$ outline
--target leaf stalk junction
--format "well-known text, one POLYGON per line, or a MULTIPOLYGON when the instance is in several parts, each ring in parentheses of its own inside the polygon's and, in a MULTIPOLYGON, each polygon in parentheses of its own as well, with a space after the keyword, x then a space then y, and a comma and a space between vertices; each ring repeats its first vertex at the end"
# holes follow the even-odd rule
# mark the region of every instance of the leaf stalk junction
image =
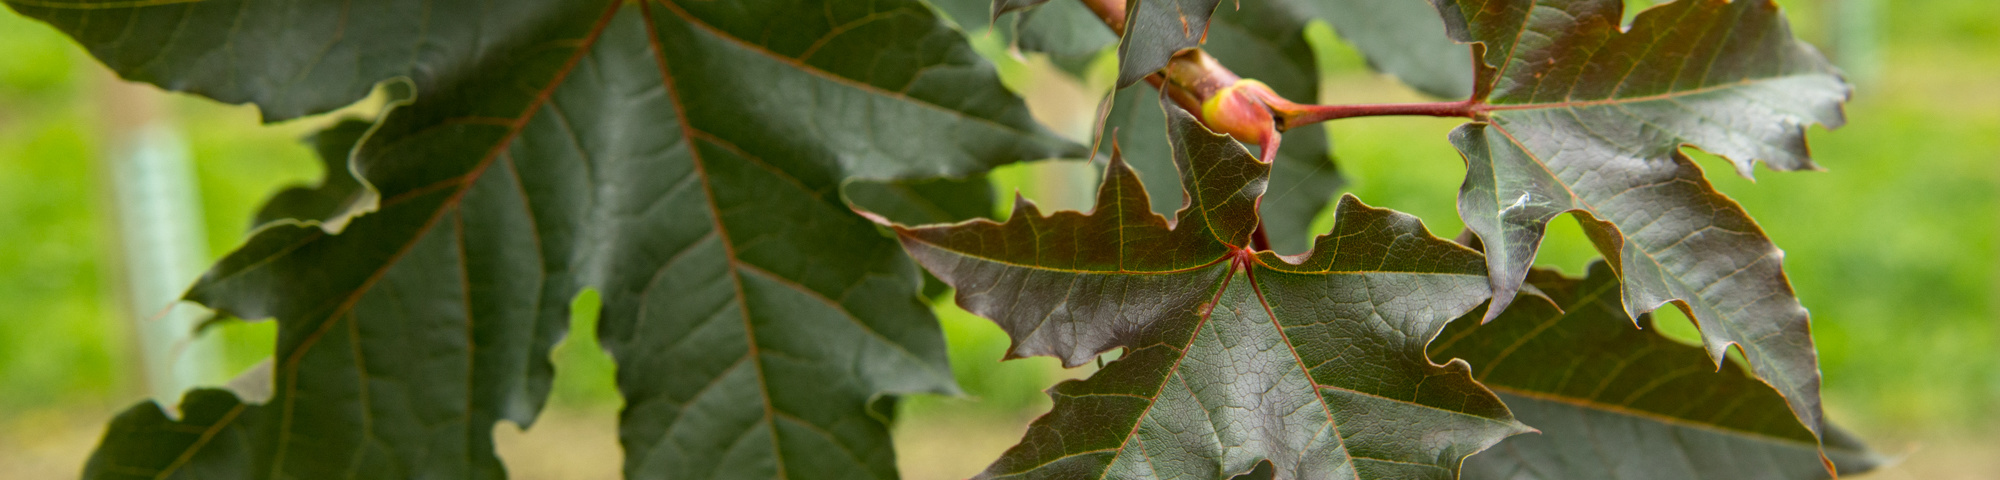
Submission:
MULTIPOLYGON (((1266 163, 1274 162, 1284 131, 1335 119, 1376 116, 1421 116, 1482 118, 1486 106, 1471 100, 1429 103, 1330 105, 1296 103, 1277 94, 1260 81, 1240 77, 1200 48, 1191 48, 1174 55, 1165 68, 1144 77, 1145 81, 1183 109, 1197 113, 1199 121, 1208 128, 1259 148, 1258 158, 1266 163)), ((1079 0, 1116 35, 1123 36, 1126 30, 1127 0, 1079 0)), ((1261 223, 1253 234, 1253 249, 1270 250, 1268 236, 1261 223)))
MULTIPOLYGON (((1259 145, 1261 158, 1267 162, 1273 159, 1283 131, 1336 119, 1379 116, 1417 116, 1481 118, 1490 106, 1470 100, 1447 102, 1333 105, 1301 104, 1282 97, 1257 80, 1240 77, 1201 49, 1193 47, 1176 54, 1164 69, 1145 77, 1146 81, 1189 112, 1198 112, 1202 123, 1218 133, 1226 133, 1240 141, 1259 145)), ((1122 36, 1126 28, 1127 0, 1079 0, 1116 34, 1122 36)))

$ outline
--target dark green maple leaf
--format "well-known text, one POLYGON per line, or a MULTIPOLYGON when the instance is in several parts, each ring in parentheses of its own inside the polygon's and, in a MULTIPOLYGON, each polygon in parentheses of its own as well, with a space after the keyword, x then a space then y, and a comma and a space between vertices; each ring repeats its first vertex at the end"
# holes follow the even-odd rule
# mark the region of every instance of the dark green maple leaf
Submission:
POLYGON ((604 292, 599 342, 618 360, 628 478, 894 478, 887 427, 869 407, 886 394, 953 391, 938 326, 917 294, 918 271, 897 245, 840 200, 840 186, 853 178, 888 180, 971 175, 1004 162, 1083 154, 1039 127, 958 34, 915 0, 748 2, 515 2, 459 5, 397 2, 213 2, 13 5, 74 35, 127 76, 258 104, 276 117, 322 110, 366 93, 329 87, 413 74, 414 96, 395 104, 352 152, 352 171, 379 193, 379 203, 335 233, 311 223, 281 222, 263 229, 204 276, 187 297, 239 317, 278 319, 274 397, 259 407, 214 390, 189 395, 177 421, 149 403, 122 414, 93 458, 86 478, 496 478, 504 475, 489 439, 497 420, 530 424, 550 390, 549 348, 566 332, 569 301, 584 287, 604 292), (286 64, 330 43, 323 62, 360 61, 362 69, 286 64), (275 77, 316 93, 249 87, 275 77), (116 62, 139 50, 161 59, 158 65, 116 62), (223 62, 227 68, 196 72, 197 60, 223 62))
POLYGON ((1257 223, 1255 208, 1271 170, 1233 140, 1206 130, 1189 114, 1169 105, 1169 127, 1189 201, 1173 223, 1154 213, 1134 172, 1114 154, 1092 213, 1060 212, 1045 217, 1024 199, 1007 222, 976 221, 952 226, 896 228, 907 250, 924 266, 957 289, 958 304, 999 324, 1014 340, 1009 357, 1048 355, 1075 366, 1121 347, 1123 355, 1087 380, 1064 382, 1051 390, 1055 407, 980 478, 1229 478, 1261 467, 1275 478, 1454 478, 1463 457, 1523 430, 1494 395, 1472 380, 1465 362, 1432 363, 1423 348, 1453 318, 1479 305, 1488 293, 1479 254, 1430 235, 1416 218, 1343 199, 1333 228, 1306 257, 1287 258, 1246 248, 1257 223))
POLYGON ((1758 160, 1778 170, 1813 169, 1802 134, 1812 122, 1838 127, 1849 88, 1820 54, 1792 36, 1776 5, 1767 0, 1681 0, 1638 13, 1629 30, 1620 27, 1623 3, 1617 0, 1435 0, 1457 40, 1477 43, 1483 59, 1472 101, 1487 121, 1460 127, 1450 138, 1467 159, 1469 173, 1460 195, 1460 216, 1485 245, 1497 305, 1487 317, 1500 313, 1526 276, 1548 221, 1565 212, 1579 212, 1595 242, 1622 276, 1624 308, 1634 317, 1673 301, 1696 319, 1710 355, 1719 365, 1728 346, 1739 344, 1756 374, 1786 397, 1798 419, 1815 432, 1821 432, 1820 377, 1805 310, 1798 302, 1781 267, 1782 254, 1737 203, 1717 192, 1680 148, 1688 144, 1730 159, 1744 176, 1758 160))
MULTIPOLYGON (((1546 270, 1531 272, 1529 282, 1540 295, 1524 295, 1495 322, 1482 326, 1472 317, 1452 324, 1430 350, 1435 357, 1457 357, 1472 363, 1478 381, 1496 391, 1520 420, 1539 429, 1541 433, 1513 437, 1467 461, 1465 478, 1472 480, 1527 479, 1828 479, 1814 434, 1797 423, 1784 398, 1733 364, 1717 372, 1700 348, 1681 344, 1655 333, 1650 315, 1633 322, 1622 307, 1618 277, 1601 261, 1592 265, 1588 277, 1574 280, 1546 270)), ((1885 460, 1837 428, 1828 427, 1825 453, 1843 475, 1863 473, 1883 465, 1885 460)))

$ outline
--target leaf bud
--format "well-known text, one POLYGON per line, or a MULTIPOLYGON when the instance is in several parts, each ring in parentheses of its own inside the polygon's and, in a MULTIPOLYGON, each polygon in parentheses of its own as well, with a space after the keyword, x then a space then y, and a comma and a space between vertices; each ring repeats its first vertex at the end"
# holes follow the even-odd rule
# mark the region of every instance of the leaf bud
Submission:
POLYGON ((1260 145, 1264 151, 1261 157, 1268 162, 1275 147, 1279 136, 1272 111, 1265 99, 1278 98, 1264 83, 1250 79, 1242 79, 1219 90, 1202 102, 1201 120, 1212 130, 1229 135, 1242 142, 1260 145))

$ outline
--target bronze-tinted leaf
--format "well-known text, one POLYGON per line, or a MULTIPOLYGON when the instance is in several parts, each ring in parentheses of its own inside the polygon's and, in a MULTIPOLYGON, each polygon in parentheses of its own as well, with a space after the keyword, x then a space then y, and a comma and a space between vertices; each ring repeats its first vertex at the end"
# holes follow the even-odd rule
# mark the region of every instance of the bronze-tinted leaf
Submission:
POLYGON ((999 324, 1015 341, 1010 356, 1049 355, 1075 366, 1113 349, 1124 348, 1122 356, 1086 380, 1063 382, 1050 391, 1056 406, 980 478, 1227 478, 1255 471, 1280 479, 1357 478, 1455 478, 1462 458, 1523 430, 1494 395, 1473 381, 1465 362, 1432 363, 1423 348, 1452 318, 1478 306, 1488 293, 1479 254, 1429 234, 1415 218, 1343 198, 1333 231, 1319 238, 1311 254, 1291 259, 1244 249, 1270 169, 1228 137, 1208 132, 1183 110, 1167 105, 1175 156, 1189 200, 1172 223, 1151 212, 1142 187, 1122 158, 1113 157, 1092 213, 1060 212, 1045 217, 1024 201, 1007 222, 897 229, 914 258, 956 289, 960 305, 999 324))
POLYGON ((1433 0, 1445 16, 1448 29, 1459 41, 1476 42, 1483 59, 1473 99, 1488 121, 1462 127, 1450 137, 1467 158, 1469 174, 1460 194, 1460 215, 1485 246, 1497 306, 1487 317, 1499 314, 1526 277, 1548 221, 1567 211, 1586 216, 1586 229, 1623 279, 1625 310, 1635 317, 1671 302, 1684 306, 1698 323, 1712 359, 1719 363, 1730 344, 1740 345, 1757 375, 1787 397, 1800 421, 1820 432, 1819 374, 1805 309, 1797 302, 1781 267, 1782 254, 1737 204, 1714 190, 1680 148, 1690 145, 1731 159, 1743 175, 1759 160, 1779 170, 1812 169, 1802 133, 1812 123, 1840 126, 1848 86, 1819 53, 1793 37, 1777 6, 1768 0, 1680 0, 1640 12, 1628 29, 1620 26, 1624 3, 1616 0, 1433 0))
POLYGON ((1061 358, 1066 366, 1080 365, 1139 336, 1159 311, 1191 309, 1214 294, 1200 286, 1224 279, 1230 255, 1249 244, 1257 222, 1254 205, 1265 189, 1270 166, 1252 159, 1229 156, 1243 149, 1230 139, 1211 135, 1186 113, 1172 106, 1176 164, 1189 174, 1181 176, 1190 201, 1174 224, 1152 211, 1145 190, 1121 156, 1113 156, 1092 214, 1065 211, 1044 217, 1033 203, 1020 198, 1008 222, 973 221, 959 226, 897 228, 905 247, 920 264, 957 289, 956 301, 968 310, 994 320, 1015 339, 1009 357, 1044 355, 1061 358))

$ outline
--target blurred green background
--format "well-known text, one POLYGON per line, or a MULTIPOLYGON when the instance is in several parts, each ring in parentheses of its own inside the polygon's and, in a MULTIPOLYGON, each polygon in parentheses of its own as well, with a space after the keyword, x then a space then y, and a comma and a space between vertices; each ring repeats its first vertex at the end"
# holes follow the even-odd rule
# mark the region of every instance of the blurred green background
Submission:
MULTIPOLYGON (((1798 295, 1813 313, 1831 417, 1904 462, 1868 478, 1996 478, 2000 465, 2000 244, 2000 2, 1981 0, 1880 1, 1871 14, 1841 16, 1838 7, 1857 0, 1786 0, 1784 4, 1799 34, 1841 60, 1859 84, 1846 128, 1809 132, 1815 156, 1826 172, 1788 173, 1760 171, 1756 182, 1736 177, 1719 158, 1702 158, 1712 182, 1745 205, 1783 249, 1798 295)), ((104 159, 118 99, 136 94, 158 98, 161 117, 184 135, 192 156, 209 256, 218 257, 244 239, 259 202, 285 186, 317 182, 322 168, 302 138, 346 115, 367 115, 369 107, 279 124, 262 125, 255 109, 121 84, 63 36, 42 24, 0 11, 0 473, 6 478, 73 478, 110 415, 146 397, 131 320, 157 314, 125 306, 116 221, 104 159)), ((1047 357, 999 363, 1007 338, 988 322, 949 306, 940 307, 955 370, 969 397, 906 399, 896 429, 901 459, 909 479, 961 478, 977 471, 1019 437, 1026 423, 1048 407, 1040 389, 1091 369, 1064 371, 1047 357)), ((559 382, 551 409, 531 433, 499 425, 501 448, 517 478, 615 478, 618 460, 611 364, 590 342, 595 293, 577 300, 577 332, 558 349, 559 382)), ((1426 118, 1370 118, 1329 123, 1339 163, 1354 193, 1370 203, 1418 214, 1441 236, 1462 229, 1453 207, 1464 164, 1443 137, 1459 120, 1426 118)), ((1044 58, 1013 55, 991 34, 971 34, 1047 124, 1063 132, 1086 136, 1103 75, 1080 83, 1054 70, 1044 58)), ((1419 101, 1415 93, 1376 73, 1321 25, 1310 32, 1326 73, 1326 103, 1419 101)), ((1095 172, 1076 162, 1051 162, 1007 168, 994 176, 1002 192, 1020 191, 1046 206, 1086 207, 1095 172)), ((212 331, 222 358, 209 380, 220 381, 270 355, 273 332, 270 323, 232 323, 212 331)), ((1572 221, 1555 224, 1541 262, 1576 274, 1596 256, 1572 221)))

